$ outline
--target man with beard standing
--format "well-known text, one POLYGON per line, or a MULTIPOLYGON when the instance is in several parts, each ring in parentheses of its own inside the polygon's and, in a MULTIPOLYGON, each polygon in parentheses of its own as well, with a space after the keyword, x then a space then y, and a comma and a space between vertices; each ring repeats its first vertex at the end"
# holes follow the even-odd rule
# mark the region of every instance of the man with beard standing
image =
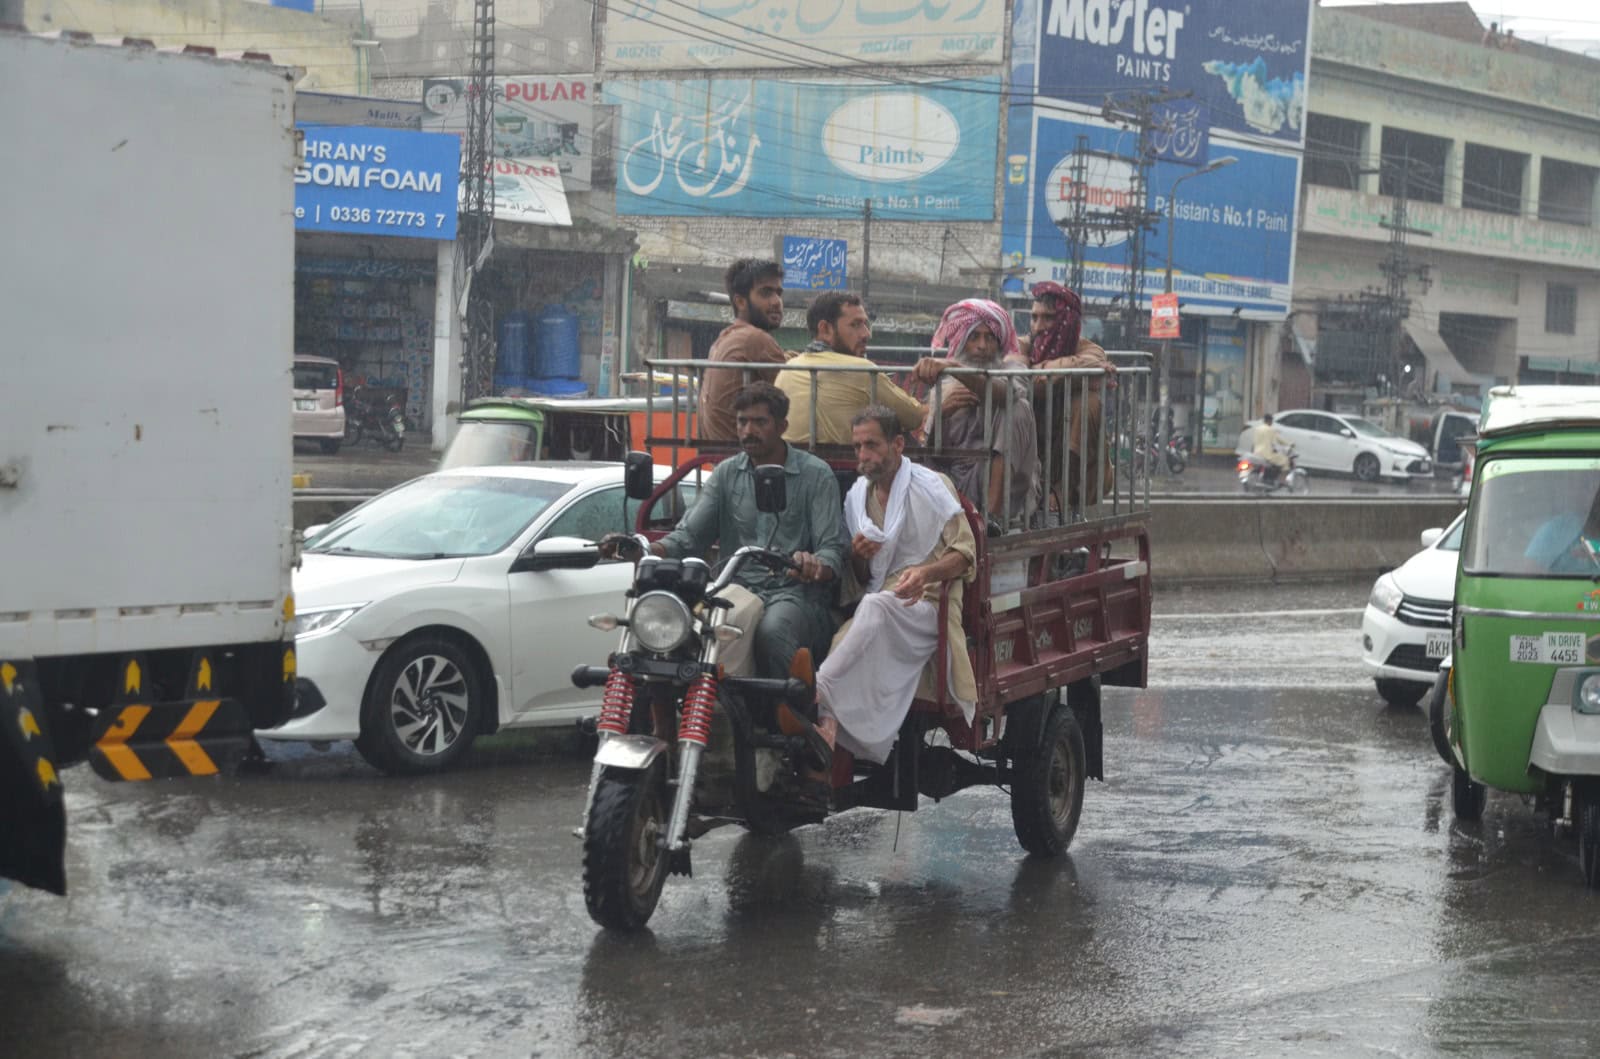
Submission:
MULTIPOLYGON (((781 325, 783 312, 783 267, 770 260, 748 258, 735 261, 725 272, 725 288, 733 308, 735 321, 722 331, 709 350, 708 361, 714 364, 755 365, 779 365, 788 358, 770 333, 781 325)), ((704 374, 699 393, 698 433, 700 440, 733 442, 739 438, 735 424, 734 398, 746 384, 746 369, 708 369, 704 374)), ((775 371, 750 371, 751 380, 772 381, 775 371)))

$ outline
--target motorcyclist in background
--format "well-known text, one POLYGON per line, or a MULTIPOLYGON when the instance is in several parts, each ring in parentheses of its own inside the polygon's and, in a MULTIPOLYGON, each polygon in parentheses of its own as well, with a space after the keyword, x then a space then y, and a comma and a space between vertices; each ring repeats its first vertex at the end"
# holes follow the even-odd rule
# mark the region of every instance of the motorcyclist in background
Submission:
POLYGON ((1264 415, 1261 424, 1256 427, 1253 434, 1253 455, 1269 464, 1268 480, 1269 484, 1278 482, 1290 468, 1290 462, 1283 450, 1288 448, 1288 444, 1273 425, 1273 416, 1269 413, 1264 415))

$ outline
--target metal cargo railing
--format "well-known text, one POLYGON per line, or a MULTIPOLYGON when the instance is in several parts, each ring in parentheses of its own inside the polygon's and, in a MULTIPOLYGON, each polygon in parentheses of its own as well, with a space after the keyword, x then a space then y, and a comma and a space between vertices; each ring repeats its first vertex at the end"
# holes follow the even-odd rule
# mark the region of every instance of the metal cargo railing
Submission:
MULTIPOLYGON (((907 448, 907 456, 942 470, 976 460, 981 490, 967 500, 1004 531, 1019 532, 1068 522, 1120 518, 1148 511, 1150 490, 1148 461, 1135 461, 1131 439, 1149 419, 1154 405, 1149 353, 1108 351, 1118 370, 1112 375, 1098 369, 1063 369, 947 367, 942 374, 959 381, 980 379, 982 428, 982 447, 948 445, 944 386, 917 383, 909 365, 877 364, 865 359, 858 364, 755 365, 687 359, 646 359, 640 374, 652 424, 658 411, 671 411, 672 434, 648 439, 649 446, 672 449, 675 464, 679 447, 709 454, 738 452, 737 440, 699 437, 696 398, 709 371, 739 371, 743 382, 775 378, 780 370, 803 375, 811 401, 804 435, 790 423, 790 442, 840 467, 854 466, 854 455, 847 438, 822 440, 820 409, 830 399, 828 380, 843 375, 869 375, 865 390, 872 404, 887 385, 897 386, 926 405, 924 428, 907 448), (1001 444, 996 432, 1011 424, 1025 401, 1035 423, 1037 483, 1021 511, 1015 509, 1012 446, 1001 444), (996 455, 1004 482, 997 511, 988 502, 996 455)), ((937 356, 945 352, 922 347, 872 346, 867 354, 937 356)), ((794 394, 792 378, 785 389, 794 394)))

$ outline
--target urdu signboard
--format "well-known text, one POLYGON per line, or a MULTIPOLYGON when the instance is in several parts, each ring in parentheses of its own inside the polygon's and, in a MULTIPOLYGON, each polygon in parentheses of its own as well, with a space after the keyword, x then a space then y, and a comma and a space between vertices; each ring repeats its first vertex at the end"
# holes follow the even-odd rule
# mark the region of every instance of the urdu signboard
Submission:
POLYGON ((992 220, 998 117, 998 79, 883 84, 872 82, 795 82, 749 79, 607 82, 606 101, 620 105, 616 142, 618 213, 652 216, 861 216, 870 201, 875 217, 902 220, 992 220))
POLYGON ((917 0, 825 0, 821 4, 772 0, 610 0, 604 33, 607 70, 650 71, 829 66, 998 63, 1003 59, 1005 0, 962 0, 958 3, 917 0))

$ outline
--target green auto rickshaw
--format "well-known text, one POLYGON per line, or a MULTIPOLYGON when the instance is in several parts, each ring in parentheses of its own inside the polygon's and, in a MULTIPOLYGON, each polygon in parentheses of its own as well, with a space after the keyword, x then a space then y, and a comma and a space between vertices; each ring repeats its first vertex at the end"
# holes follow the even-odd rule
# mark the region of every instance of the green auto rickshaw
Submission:
POLYGON ((1475 473, 1455 586, 1452 656, 1436 687, 1432 716, 1436 743, 1454 769, 1453 804, 1458 819, 1479 819, 1488 789, 1531 795, 1564 834, 1576 830, 1580 864, 1587 886, 1600 889, 1600 387, 1530 386, 1492 389, 1480 416, 1475 473))

